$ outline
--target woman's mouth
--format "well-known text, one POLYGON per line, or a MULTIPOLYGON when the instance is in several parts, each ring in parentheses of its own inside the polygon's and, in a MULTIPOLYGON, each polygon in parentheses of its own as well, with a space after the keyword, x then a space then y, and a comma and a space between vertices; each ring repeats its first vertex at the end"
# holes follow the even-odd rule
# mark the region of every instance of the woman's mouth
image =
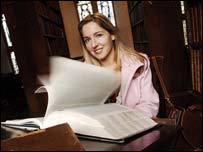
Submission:
POLYGON ((96 54, 100 54, 102 51, 102 49, 97 49, 92 51, 96 54))

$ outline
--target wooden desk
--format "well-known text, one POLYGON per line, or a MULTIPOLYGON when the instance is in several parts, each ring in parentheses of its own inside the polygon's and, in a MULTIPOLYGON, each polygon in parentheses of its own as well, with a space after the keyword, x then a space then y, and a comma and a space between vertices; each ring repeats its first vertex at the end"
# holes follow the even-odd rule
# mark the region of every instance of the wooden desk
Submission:
MULTIPOLYGON (((79 138, 79 139, 81 143, 84 147, 86 151, 130 151, 151 150, 169 150, 172 148, 177 135, 177 131, 173 125, 172 125, 165 124, 158 127, 152 129, 148 131, 132 137, 128 139, 125 143, 121 144, 117 144, 113 143, 98 141, 90 140, 79 138)), ((20 135, 25 134, 26 132, 19 130, 6 127, 1 127, 1 140, 11 138, 20 135)))
POLYGON ((141 134, 133 136, 134 137, 129 138, 126 142, 122 144, 118 144, 106 142, 96 141, 84 139, 79 139, 84 147, 86 151, 131 151, 150 150, 169 150, 173 148, 174 140, 175 140, 177 135, 177 131, 174 126, 168 125, 163 125, 158 127, 141 134))

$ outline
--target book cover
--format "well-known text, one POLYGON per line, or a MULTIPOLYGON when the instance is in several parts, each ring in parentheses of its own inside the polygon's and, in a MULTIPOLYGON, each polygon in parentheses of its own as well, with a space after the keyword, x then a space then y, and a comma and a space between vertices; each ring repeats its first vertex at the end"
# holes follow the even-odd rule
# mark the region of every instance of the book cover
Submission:
POLYGON ((56 125, 56 126, 45 129, 43 129, 29 133, 12 138, 4 140, 1 141, 1 151, 51 151, 84 151, 84 147, 83 146, 68 124, 66 123, 64 124, 56 125))

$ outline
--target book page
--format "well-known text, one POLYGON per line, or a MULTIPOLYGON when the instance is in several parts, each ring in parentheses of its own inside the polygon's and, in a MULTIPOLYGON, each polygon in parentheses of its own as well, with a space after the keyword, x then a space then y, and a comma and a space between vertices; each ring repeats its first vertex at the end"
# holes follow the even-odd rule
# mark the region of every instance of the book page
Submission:
POLYGON ((39 129, 42 127, 43 119, 45 117, 36 117, 34 118, 28 118, 22 119, 8 120, 4 122, 1 122, 1 125, 10 127, 15 128, 26 130, 30 130, 30 131, 34 130, 39 129))
POLYGON ((124 106, 114 103, 110 104, 96 105, 90 107, 86 107, 80 108, 71 109, 69 110, 76 111, 82 114, 93 118, 98 121, 103 128, 109 133, 109 137, 111 136, 112 139, 122 139, 139 133, 149 129, 157 125, 157 123, 147 116, 144 115, 144 113, 137 109, 131 109, 125 106, 124 106))
POLYGON ((99 114, 96 118, 106 129, 115 139, 121 139, 129 137, 136 134, 140 133, 149 129, 157 125, 157 123, 150 118, 144 115, 140 110, 136 109, 130 109, 124 106, 113 104, 114 108, 120 109, 118 112, 118 110, 114 112, 106 112, 106 114, 100 115, 99 114))
POLYGON ((39 76, 39 78, 44 85, 47 90, 48 94, 48 104, 45 117, 50 113, 55 111, 59 111, 70 107, 96 104, 100 104, 105 102, 106 100, 118 86, 116 82, 116 74, 111 70, 101 67, 92 65, 78 61, 62 57, 52 56, 50 59, 50 72, 49 76, 39 76))
POLYGON ((75 133, 88 135, 91 136, 112 139, 117 140, 126 138, 144 131, 149 129, 157 125, 152 119, 144 115, 141 111, 133 109, 114 103, 112 104, 104 104, 88 106, 78 107, 62 110, 64 111, 58 111, 51 114, 45 119, 44 123, 45 127, 54 125, 54 124, 66 122, 70 124, 73 129, 75 133))

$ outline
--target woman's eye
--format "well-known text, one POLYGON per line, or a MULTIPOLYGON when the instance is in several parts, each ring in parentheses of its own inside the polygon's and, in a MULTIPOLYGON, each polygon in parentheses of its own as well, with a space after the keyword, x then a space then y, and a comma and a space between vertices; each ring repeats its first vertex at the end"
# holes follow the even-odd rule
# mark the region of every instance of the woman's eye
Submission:
POLYGON ((86 45, 89 41, 89 39, 86 39, 84 41, 86 45))
POLYGON ((96 37, 100 37, 104 34, 97 34, 96 37))

